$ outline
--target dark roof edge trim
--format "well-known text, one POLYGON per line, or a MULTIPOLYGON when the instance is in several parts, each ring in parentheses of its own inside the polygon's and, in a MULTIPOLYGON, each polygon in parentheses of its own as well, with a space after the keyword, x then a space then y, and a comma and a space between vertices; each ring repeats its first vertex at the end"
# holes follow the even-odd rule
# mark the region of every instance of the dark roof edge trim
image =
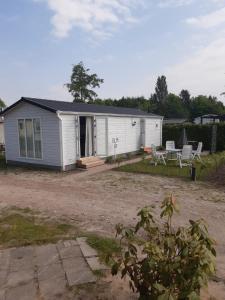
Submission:
MULTIPOLYGON (((1 112, 0 111, 0 116, 3 116, 17 106, 18 104, 23 103, 28 103, 35 106, 51 112, 53 113, 57 113, 58 111, 58 110, 52 108, 47 106, 48 105, 43 105, 31 100, 26 98, 27 97, 21 97, 21 99, 16 102, 1 112)), ((143 115, 129 114, 129 116, 135 117, 140 117, 145 118, 143 117, 150 118, 156 118, 163 119, 163 116, 155 115, 143 115)), ((90 113, 89 111, 89 114, 108 115, 121 116, 128 116, 127 114, 122 114, 110 113, 112 114, 106 113, 90 113)), ((76 114, 75 112, 63 111, 59 111, 60 112, 58 113, 69 114, 76 114)))
POLYGON ((39 104, 27 99, 23 97, 21 99, 15 102, 15 103, 8 107, 6 109, 1 112, 0 113, 0 117, 2 114, 2 116, 9 111, 15 107, 19 104, 25 102, 41 108, 48 111, 55 113, 56 113, 56 110, 55 110, 44 105, 39 104))

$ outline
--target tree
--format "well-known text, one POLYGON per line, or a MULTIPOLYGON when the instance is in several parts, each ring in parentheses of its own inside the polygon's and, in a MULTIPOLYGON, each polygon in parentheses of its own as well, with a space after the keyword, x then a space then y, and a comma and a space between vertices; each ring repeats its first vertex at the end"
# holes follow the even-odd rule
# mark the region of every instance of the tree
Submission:
POLYGON ((73 102, 80 102, 93 101, 97 96, 97 94, 93 89, 101 87, 100 86, 100 84, 104 82, 104 80, 99 78, 98 78, 97 74, 89 74, 90 69, 84 67, 83 61, 73 66, 71 78, 71 82, 66 84, 67 87, 69 92, 71 93, 74 98, 73 102))
POLYGON ((180 95, 179 95, 184 105, 188 107, 190 105, 191 101, 191 96, 188 90, 184 90, 184 88, 180 93, 180 95))
POLYGON ((167 97, 167 99, 165 105, 165 117, 168 118, 187 118, 189 117, 189 113, 188 109, 183 103, 181 99, 181 98, 174 94, 170 93, 167 97))
POLYGON ((201 116, 205 114, 216 114, 221 115, 225 113, 225 108, 222 102, 218 101, 217 102, 217 98, 211 96, 207 97, 207 96, 200 95, 192 99, 191 106, 191 116, 193 120, 196 117, 201 116))
POLYGON ((7 107, 6 106, 5 102, 0 98, 0 109, 3 108, 7 107))
POLYGON ((200 300, 200 294, 201 288, 206 286, 210 277, 215 274, 215 261, 216 253, 214 240, 209 236, 207 227, 205 223, 202 219, 197 221, 189 220, 190 226, 177 227, 173 226, 173 215, 178 209, 175 198, 171 195, 165 199, 161 206, 162 211, 160 215, 163 224, 159 224, 152 213, 152 207, 144 207, 138 214, 139 220, 134 228, 128 228, 119 223, 116 228, 120 243, 121 249, 119 255, 111 257, 114 261, 111 271, 113 276, 121 272, 121 278, 128 276, 131 289, 135 292, 139 294, 139 299, 166 300, 184 299, 195 300, 200 300))
POLYGON ((156 98, 158 102, 164 104, 166 101, 166 99, 168 95, 168 90, 167 86, 166 77, 163 75, 158 77, 155 89, 155 92, 156 98))

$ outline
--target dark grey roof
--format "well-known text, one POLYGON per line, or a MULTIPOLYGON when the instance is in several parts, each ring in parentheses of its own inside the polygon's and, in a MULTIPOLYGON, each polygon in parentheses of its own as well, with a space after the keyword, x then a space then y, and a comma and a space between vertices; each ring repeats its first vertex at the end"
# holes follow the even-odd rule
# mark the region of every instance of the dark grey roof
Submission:
POLYGON ((149 113, 147 113, 143 111, 138 109, 119 107, 99 105, 94 104, 78 103, 51 100, 32 98, 22 97, 21 99, 12 105, 5 109, 2 113, 3 115, 18 104, 22 102, 26 102, 37 106, 52 112, 62 111, 63 112, 70 112, 93 113, 108 114, 123 115, 143 116, 150 117, 162 117, 149 113))

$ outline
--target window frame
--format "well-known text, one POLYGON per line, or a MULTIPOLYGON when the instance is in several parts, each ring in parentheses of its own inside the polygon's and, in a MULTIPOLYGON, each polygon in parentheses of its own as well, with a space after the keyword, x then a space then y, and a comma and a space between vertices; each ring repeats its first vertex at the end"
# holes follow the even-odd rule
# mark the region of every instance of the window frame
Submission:
POLYGON ((23 159, 34 160, 43 160, 43 142, 42 129, 42 125, 41 118, 39 117, 20 117, 22 118, 17 118, 17 126, 18 140, 19 154, 19 158, 23 159), (36 150, 35 149, 34 131, 34 119, 38 119, 40 124, 40 131, 41 149, 41 158, 36 158, 35 155, 36 150), (32 120, 32 129, 33 137, 32 135, 33 139, 32 137, 33 145, 33 151, 34 157, 28 157, 27 154, 27 142, 26 125, 26 120, 32 120), (22 156, 21 154, 20 143, 19 126, 19 121, 22 120, 24 124, 25 136, 25 150, 26 156, 22 156))

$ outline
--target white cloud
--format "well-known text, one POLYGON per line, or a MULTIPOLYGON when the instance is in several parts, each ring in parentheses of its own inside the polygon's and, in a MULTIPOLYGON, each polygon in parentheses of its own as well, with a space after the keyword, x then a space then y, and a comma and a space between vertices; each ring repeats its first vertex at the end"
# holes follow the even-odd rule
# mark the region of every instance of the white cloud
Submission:
POLYGON ((200 28, 207 29, 211 28, 216 27, 225 23, 225 7, 222 8, 217 10, 206 15, 201 16, 194 18, 190 18, 186 20, 187 24, 193 25, 200 28))
POLYGON ((170 67, 166 70, 166 74, 168 78, 170 88, 172 88, 174 92, 179 92, 181 89, 186 88, 190 90, 194 94, 211 94, 219 96, 224 89, 225 81, 225 62, 224 58, 225 48, 225 31, 220 37, 218 37, 213 41, 206 46, 199 50, 190 57, 184 62, 178 64, 170 67))
POLYGON ((177 7, 181 6, 188 5, 192 4, 195 0, 160 0, 158 5, 160 6, 158 7, 169 7, 173 6, 177 7))
POLYGON ((132 13, 134 9, 143 6, 144 0, 32 0, 36 2, 45 2, 54 14, 51 20, 54 29, 53 30, 54 35, 60 38, 66 38, 74 27, 79 27, 88 32, 98 37, 106 37, 110 35, 114 28, 121 24, 134 22, 136 21, 132 13))
POLYGON ((206 5, 211 4, 215 5, 220 6, 225 4, 225 0, 152 0, 153 2, 155 1, 158 5, 158 6, 162 8, 173 7, 180 7, 190 5, 195 3, 198 4, 202 2, 203 5, 208 6, 206 5))

